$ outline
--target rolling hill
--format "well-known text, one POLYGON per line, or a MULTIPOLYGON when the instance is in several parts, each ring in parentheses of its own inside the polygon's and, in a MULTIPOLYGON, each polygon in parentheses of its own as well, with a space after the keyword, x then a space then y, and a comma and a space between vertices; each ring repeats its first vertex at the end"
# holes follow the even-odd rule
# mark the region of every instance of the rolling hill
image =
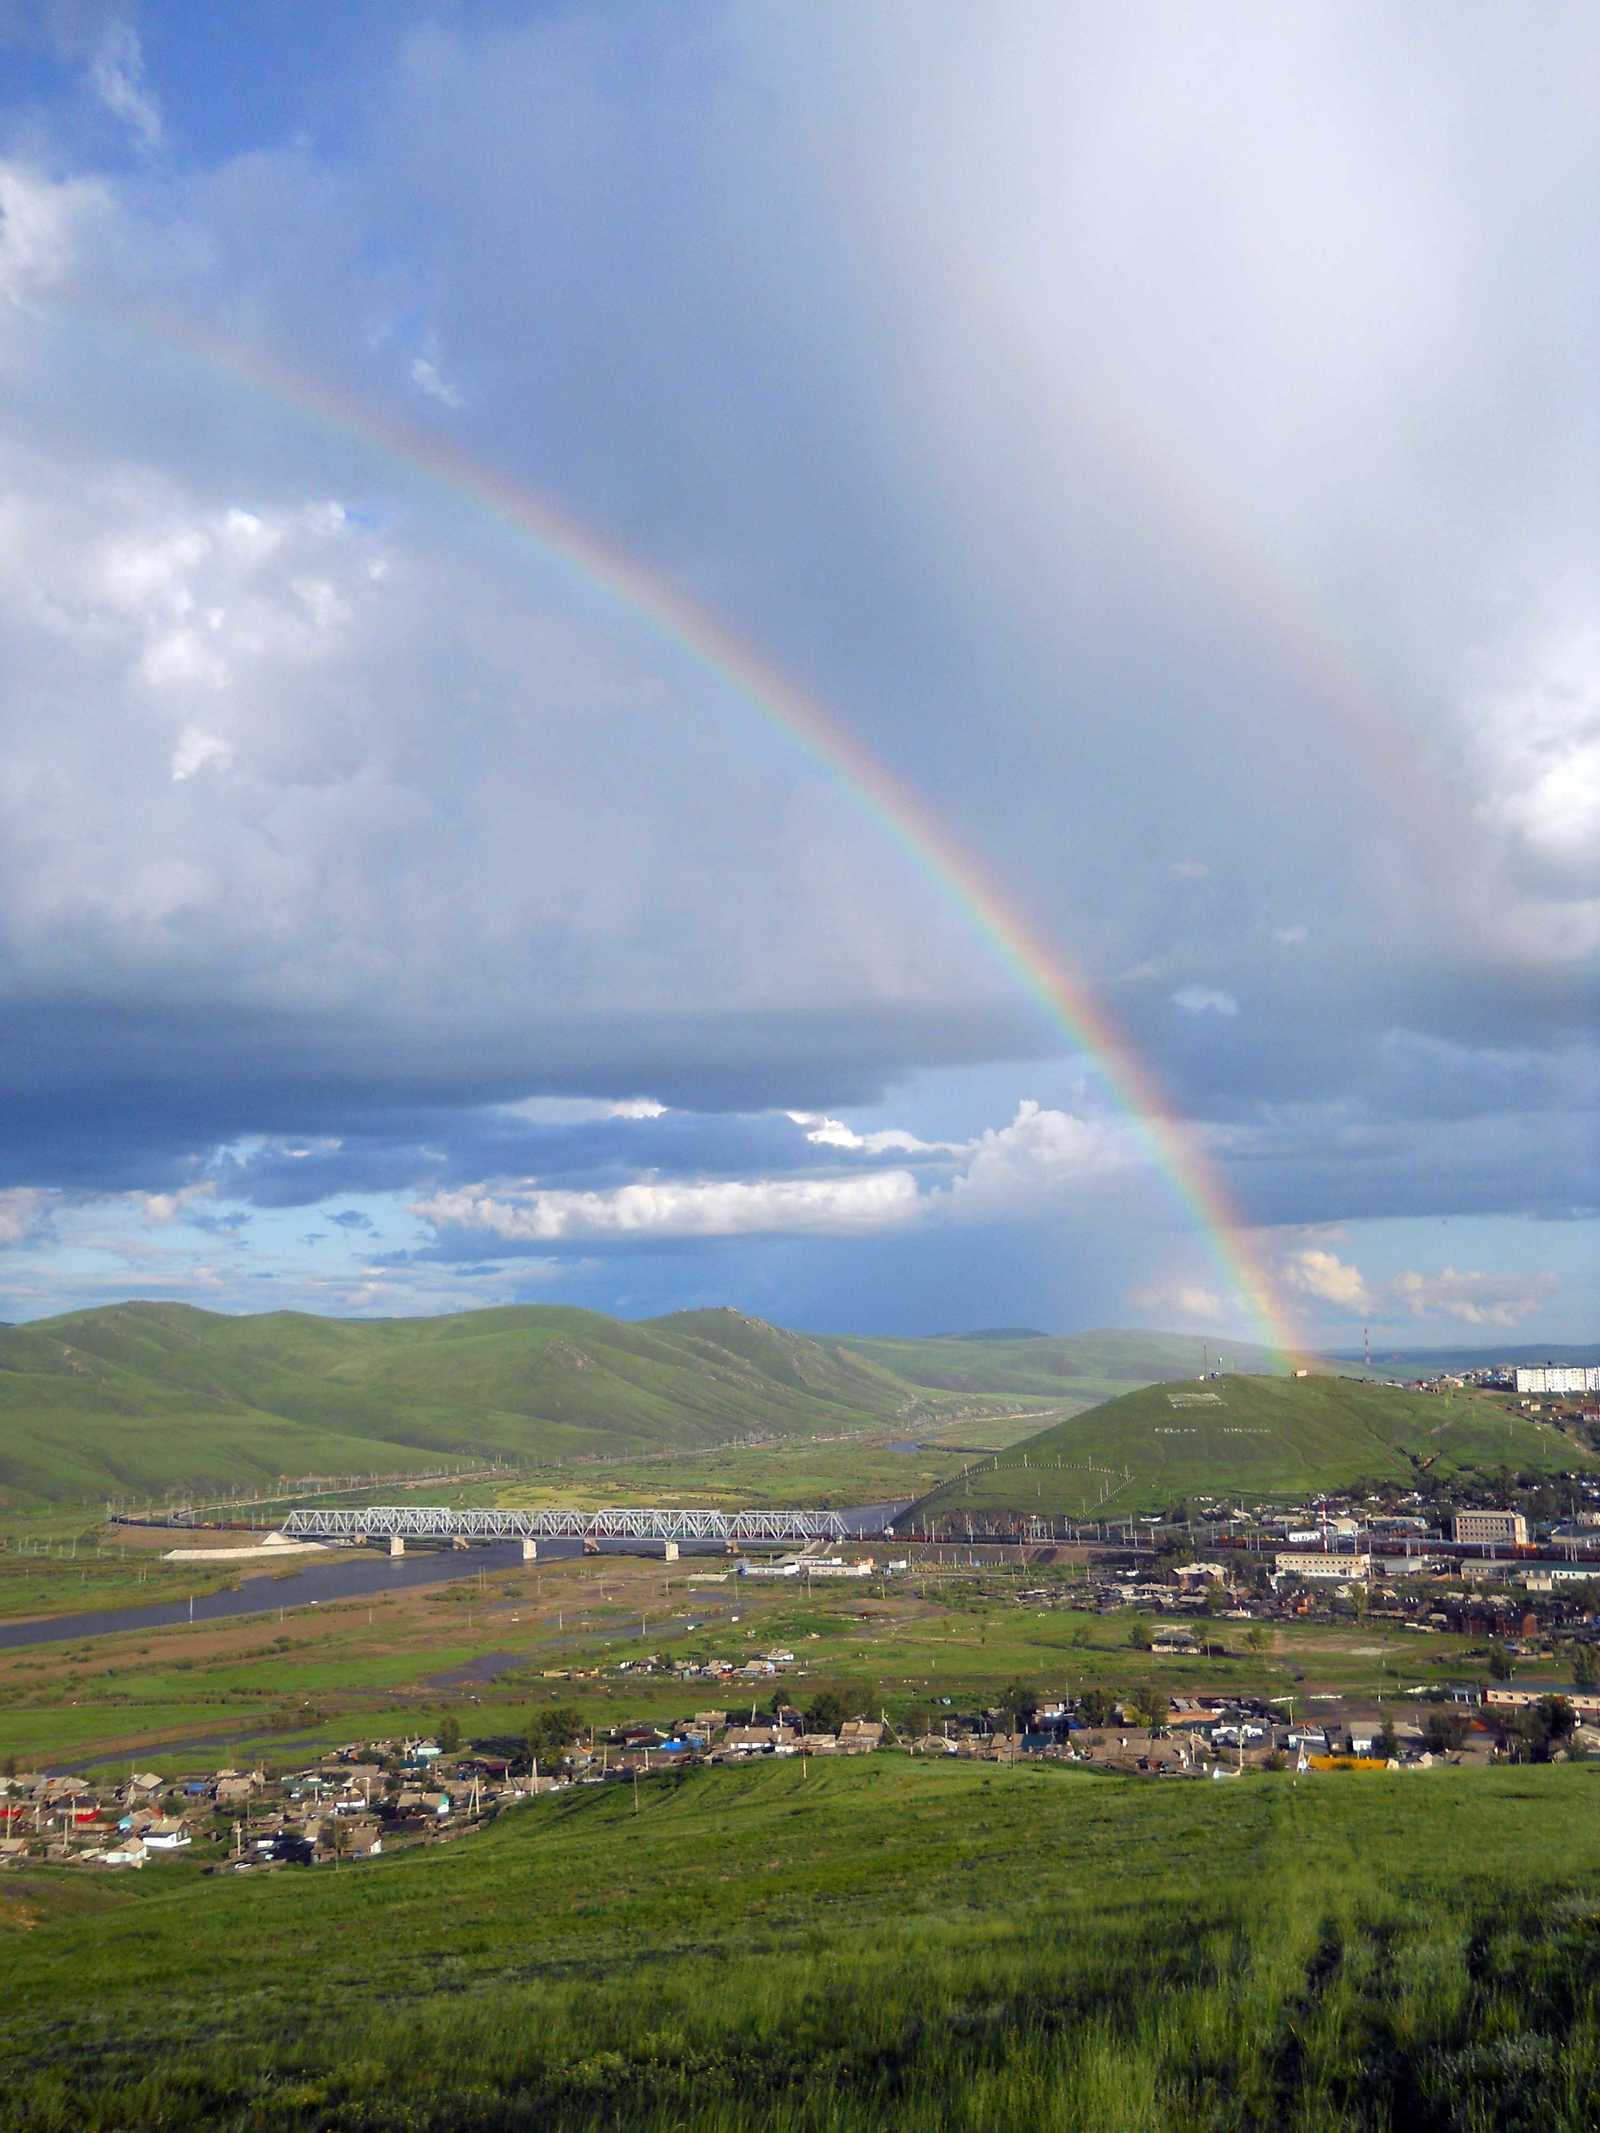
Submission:
POLYGON ((435 1319, 350 1322, 289 1313, 227 1318, 173 1303, 128 1303, 0 1330, 0 1490, 8 1500, 72 1499, 319 1472, 401 1470, 465 1452, 539 1461, 714 1444, 753 1435, 802 1437, 864 1429, 893 1420, 926 1396, 863 1359, 726 1311, 694 1313, 633 1325, 584 1311, 534 1307, 488 1310, 435 1319))
POLYGON ((466 1453, 536 1463, 698 1448, 753 1437, 800 1439, 911 1426, 968 1413, 976 1406, 1073 1410, 1192 1362, 1195 1343, 1167 1336, 1099 1333, 1061 1339, 1009 1333, 991 1339, 875 1340, 805 1337, 728 1309, 689 1311, 635 1324, 565 1307, 507 1307, 429 1319, 343 1321, 290 1312, 232 1318, 173 1303, 131 1302, 0 1329, 0 1502, 85 1501, 319 1473, 402 1471, 466 1453))
POLYGON ((709 1446, 747 1437, 807 1438, 917 1423, 970 1406, 974 1396, 1025 1406, 1031 1394, 997 1353, 991 1371, 944 1372, 925 1359, 922 1378, 902 1376, 862 1344, 808 1338, 729 1310, 694 1310, 634 1325, 588 1311, 518 1306, 430 1319, 343 1321, 291 1313, 229 1318, 177 1304, 133 1302, 0 1329, 0 1502, 79 1501, 312 1473, 396 1471, 467 1453, 543 1462, 709 1446))
POLYGON ((921 1508, 932 1517, 987 1511, 1074 1515, 1090 1510, 1107 1487, 1106 1515, 1152 1511, 1204 1493, 1292 1499, 1366 1479, 1407 1480, 1424 1465, 1435 1479, 1463 1472, 1495 1473, 1505 1467, 1542 1474, 1600 1465, 1569 1438, 1542 1423, 1517 1416, 1485 1394, 1413 1394, 1351 1377, 1251 1378, 1232 1376, 1203 1386, 1189 1381, 1145 1386, 1057 1424, 999 1454, 998 1465, 981 1467, 935 1492, 921 1508))
POLYGON ((1200 1337, 1135 1331, 1094 1330, 1062 1337, 1008 1329, 926 1339, 854 1338, 829 1344, 873 1361, 898 1378, 931 1390, 981 1397, 1009 1396, 1021 1401, 1046 1401, 1083 1410, 1143 1385, 1197 1373, 1208 1350, 1213 1366, 1224 1353, 1229 1363, 1247 1373, 1281 1374, 1288 1367, 1273 1351, 1240 1343, 1203 1342, 1200 1337))

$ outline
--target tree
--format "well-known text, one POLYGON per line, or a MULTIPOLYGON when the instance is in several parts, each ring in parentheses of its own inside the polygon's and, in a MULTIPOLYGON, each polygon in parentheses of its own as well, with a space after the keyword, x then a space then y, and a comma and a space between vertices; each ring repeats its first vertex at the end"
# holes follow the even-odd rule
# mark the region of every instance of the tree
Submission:
POLYGON ((436 1730, 437 1743, 443 1754, 453 1755, 460 1751, 462 1743, 462 1733, 460 1725, 453 1713, 445 1713, 436 1730))
POLYGON ((1129 1627, 1127 1641, 1131 1648, 1147 1651, 1151 1648, 1152 1634, 1150 1623, 1142 1615, 1135 1615, 1129 1627))
POLYGON ((1227 1590, 1219 1580, 1209 1579, 1206 1584, 1203 1596, 1204 1610, 1208 1616, 1215 1617, 1225 1612, 1229 1598, 1227 1590))
POLYGON ((1515 1662, 1512 1655, 1502 1642, 1491 1643, 1488 1656, 1488 1669, 1493 1679, 1498 1682, 1508 1681, 1514 1673, 1515 1662))
POLYGON ((823 1689, 813 1699, 805 1712, 807 1730, 816 1733, 837 1733, 848 1715, 844 1699, 833 1689, 823 1689))
POLYGON ((1386 1760, 1394 1760, 1398 1752, 1398 1741, 1392 1717, 1385 1713, 1377 1740, 1377 1753, 1386 1760))
POLYGON ((1002 1690, 997 1701, 997 1708, 1003 1718, 1019 1729, 1023 1729, 1041 1700, 1038 1691, 1031 1686, 1020 1681, 1013 1681, 1002 1690))
POLYGON ((524 1744, 531 1762, 545 1768, 560 1759, 564 1752, 583 1730, 584 1722, 582 1713, 573 1707, 553 1706, 531 1712, 524 1731, 524 1744))
POLYGON ((1581 1689, 1590 1690, 1600 1684, 1600 1654, 1592 1644, 1574 1643, 1568 1647, 1568 1664, 1573 1684, 1581 1689))
POLYGON ((1082 1690, 1077 1699, 1077 1712, 1084 1723, 1093 1728, 1103 1727, 1111 1723, 1115 1717, 1116 1699, 1104 1688, 1093 1687, 1082 1690))
POLYGON ((1430 1712, 1425 1724, 1425 1745, 1434 1754, 1448 1754, 1458 1751, 1470 1730, 1470 1721, 1464 1713, 1455 1709, 1446 1708, 1430 1712))
POLYGON ((1164 1727, 1170 1715, 1170 1702, 1167 1692, 1154 1684, 1147 1683, 1136 1688, 1130 1700, 1135 1722, 1153 1732, 1164 1727))
POLYGON ((1536 1708, 1541 1724, 1548 1738, 1553 1742, 1561 1742, 1570 1738, 1576 1727, 1576 1713, 1570 1700, 1558 1695, 1548 1695, 1540 1698, 1536 1708))

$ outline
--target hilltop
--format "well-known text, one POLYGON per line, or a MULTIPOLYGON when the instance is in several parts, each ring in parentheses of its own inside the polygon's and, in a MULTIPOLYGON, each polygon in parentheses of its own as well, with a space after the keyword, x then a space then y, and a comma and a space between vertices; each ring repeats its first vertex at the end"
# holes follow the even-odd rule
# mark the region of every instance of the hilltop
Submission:
POLYGON ((546 1463, 700 1448, 752 1437, 798 1440, 939 1423, 974 1407, 1079 1407, 1172 1368, 1171 1353, 1195 1345, 1147 1335, 869 1341, 803 1336, 730 1309, 687 1311, 636 1324, 564 1307, 506 1307, 429 1319, 345 1321, 289 1312, 233 1318, 170 1302, 131 1302, 0 1329, 0 1502, 79 1501, 307 1474, 425 1469, 443 1458, 486 1455, 546 1463))
POLYGON ((1419 1394, 1347 1377, 1257 1378, 1231 1376, 1203 1384, 1191 1380, 1143 1386, 1053 1426, 999 1454, 998 1468, 986 1466, 933 1492, 922 1508, 931 1516, 986 1510, 1075 1516, 1092 1507, 1105 1487, 1107 1515, 1155 1510, 1200 1493, 1292 1498, 1370 1478, 1405 1482, 1423 1470, 1433 1479, 1511 1469, 1549 1475, 1600 1463, 1551 1426, 1518 1415, 1480 1393, 1419 1394))
POLYGON ((834 1343, 916 1385, 952 1393, 1011 1396, 1088 1408, 1136 1387, 1196 1373, 1208 1351, 1213 1365, 1223 1353, 1230 1364, 1246 1373, 1278 1374, 1287 1368, 1280 1357, 1265 1348, 1158 1332, 1097 1329, 1066 1336, 1050 1336, 1021 1328, 922 1339, 856 1338, 834 1343))

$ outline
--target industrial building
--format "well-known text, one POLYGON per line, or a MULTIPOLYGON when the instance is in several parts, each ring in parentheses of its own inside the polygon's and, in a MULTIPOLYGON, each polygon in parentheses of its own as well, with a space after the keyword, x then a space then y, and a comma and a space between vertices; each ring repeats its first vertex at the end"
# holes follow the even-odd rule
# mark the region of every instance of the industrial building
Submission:
POLYGON ((1528 1520, 1524 1514, 1510 1509, 1463 1509, 1455 1513, 1453 1519, 1453 1537, 1456 1542, 1485 1545, 1527 1545, 1529 1538, 1528 1520))
POLYGON ((1372 1559, 1370 1553, 1341 1553, 1318 1550, 1286 1550, 1275 1553, 1276 1576, 1307 1580, 1366 1581, 1371 1577, 1372 1559))

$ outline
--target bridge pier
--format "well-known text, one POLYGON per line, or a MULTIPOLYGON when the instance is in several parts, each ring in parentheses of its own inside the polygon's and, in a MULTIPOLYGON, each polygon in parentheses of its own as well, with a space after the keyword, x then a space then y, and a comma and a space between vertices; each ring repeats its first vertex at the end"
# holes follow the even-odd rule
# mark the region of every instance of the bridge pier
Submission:
POLYGON ((388 1546, 388 1552, 391 1558, 403 1557, 405 1553, 405 1545, 403 1537, 398 1534, 392 1534, 389 1539, 388 1546))
POLYGON ((537 1560, 537 1540, 525 1537, 521 1540, 521 1557, 525 1563, 537 1560))

